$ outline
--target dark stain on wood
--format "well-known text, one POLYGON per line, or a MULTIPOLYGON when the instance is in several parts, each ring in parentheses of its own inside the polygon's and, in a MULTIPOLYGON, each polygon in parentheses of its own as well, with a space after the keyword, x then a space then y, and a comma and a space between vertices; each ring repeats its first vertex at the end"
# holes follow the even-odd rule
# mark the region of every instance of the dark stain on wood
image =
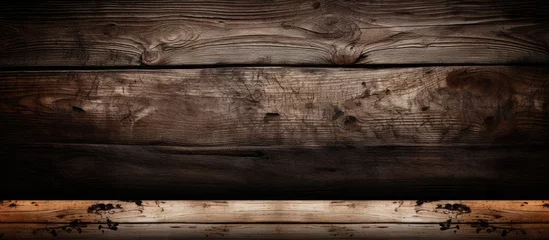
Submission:
POLYGON ((270 121, 275 121, 280 119, 280 114, 278 113, 266 113, 264 117, 264 121, 267 123, 272 122, 270 121))
POLYGON ((110 219, 107 219, 107 228, 111 230, 116 231, 118 230, 118 225, 120 224, 112 222, 110 219))
POLYGON ((333 237, 345 237, 352 238, 354 235, 354 230, 350 228, 348 228, 344 226, 332 226, 328 229, 328 233, 333 237))
POLYGON ((509 76, 497 72, 464 69, 452 71, 448 74, 446 79, 448 87, 452 89, 456 89, 465 90, 479 96, 492 96, 497 95, 507 97, 510 93, 510 87, 508 82, 509 76))
POLYGON ((452 204, 448 203, 443 205, 441 204, 437 205, 437 208, 435 209, 444 209, 452 211, 456 211, 460 213, 471 213, 471 208, 463 204, 456 204, 458 203, 452 204))
POLYGON ((76 106, 72 106, 72 111, 78 113, 84 113, 85 111, 81 108, 76 106))
POLYGON ((460 226, 456 224, 455 226, 452 226, 452 219, 448 219, 447 221, 439 224, 440 228, 441 231, 445 231, 451 229, 455 229, 454 232, 454 233, 461 228, 460 227, 460 226))
MULTIPOLYGON (((520 139, 527 140, 533 136, 529 134, 522 133, 518 131, 521 127, 517 124, 519 120, 524 118, 524 112, 516 109, 516 106, 523 105, 535 100, 537 94, 521 97, 519 92, 524 91, 524 88, 534 88, 547 89, 547 86, 538 85, 530 82, 521 87, 515 86, 520 76, 513 73, 505 73, 497 71, 485 71, 481 69, 462 69, 449 72, 446 79, 448 87, 452 93, 461 95, 459 102, 464 105, 464 109, 478 109, 467 113, 463 110, 464 119, 471 118, 483 118, 484 132, 487 138, 492 139, 496 142, 504 142, 510 139, 520 139), (479 109, 476 107, 484 103, 494 107, 491 109, 479 109)), ((543 115, 547 115, 545 110, 536 105, 537 109, 543 111, 543 115)), ((467 137, 468 133, 454 139, 456 140, 467 137)))
POLYGON ((71 233, 74 231, 80 234, 84 231, 82 229, 87 227, 87 224, 82 223, 81 220, 77 219, 72 221, 67 225, 64 225, 56 227, 47 227, 33 230, 33 235, 36 235, 44 232, 45 233, 51 234, 53 237, 57 237, 59 234, 64 233, 71 233))
POLYGON ((223 237, 229 232, 230 232, 229 228, 227 226, 219 227, 214 226, 212 227, 207 228, 203 231, 205 232, 205 236, 208 237, 212 236, 213 237, 223 237))
POLYGON ((102 226, 104 225, 99 225, 98 228, 99 231, 100 229, 103 233, 104 231, 103 229, 107 228, 108 229, 113 231, 117 231, 119 228, 118 229, 119 223, 115 223, 111 221, 111 220, 107 218, 106 222, 107 226, 107 227, 102 226))
POLYGON ((338 119, 344 115, 344 112, 340 109, 338 107, 334 107, 334 113, 332 117, 332 121, 333 119, 334 121, 338 119))
POLYGON ((479 220, 478 223, 472 224, 471 223, 471 227, 476 228, 477 235, 483 232, 489 233, 487 234, 494 233, 499 233, 501 237, 505 237, 509 234, 512 233, 525 235, 527 234, 526 230, 522 228, 518 228, 506 227, 495 226, 487 221, 483 220, 479 220))
POLYGON ((89 212, 87 213, 94 213, 99 214, 113 210, 118 209, 122 209, 121 205, 119 204, 114 205, 109 203, 110 204, 98 203, 100 204, 95 204, 90 206, 87 211, 89 212))

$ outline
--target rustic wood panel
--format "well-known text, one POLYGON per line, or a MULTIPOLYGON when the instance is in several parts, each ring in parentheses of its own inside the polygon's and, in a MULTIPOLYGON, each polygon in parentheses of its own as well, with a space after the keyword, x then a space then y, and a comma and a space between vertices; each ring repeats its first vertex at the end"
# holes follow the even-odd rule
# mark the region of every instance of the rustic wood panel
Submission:
POLYGON ((549 69, 542 67, 512 67, 465 66, 461 67, 386 68, 382 69, 316 68, 214 68, 186 70, 158 70, 74 71, 0 72, 0 119, 2 134, 0 138, 1 143, 52 142, 140 144, 195 146, 273 145, 284 146, 342 146, 464 144, 507 144, 546 143, 549 138, 548 104, 549 100, 549 69))
POLYGON ((2 195, 15 199, 99 199, 103 198, 126 199, 255 199, 413 199, 417 198, 438 199, 516 199, 549 197, 546 174, 548 170, 547 158, 549 149, 542 146, 519 147, 515 146, 497 147, 416 147, 318 148, 270 148, 266 147, 194 148, 159 146, 66 144, 45 145, 4 145, 0 147, 0 161, 2 165, 0 172, 0 182, 5 183, 2 188, 2 195))
POLYGON ((500 63, 549 63, 549 25, 546 18, 549 13, 549 3, 540 0, 507 1, 485 0, 476 1, 426 0, 402 1, 398 0, 350 1, 338 0, 214 1, 164 1, 56 1, 6 2, 1 4, 0 23, 0 66, 129 66, 152 65, 216 64, 347 64, 500 63))
POLYGON ((125 224, 111 223, 110 227, 106 224, 85 224, 76 222, 71 224, 0 224, 0 235, 7 239, 122 239, 159 239, 167 238, 172 239, 176 238, 193 239, 546 239, 549 234, 549 224, 493 224, 481 222, 472 224, 451 224, 451 229, 441 230, 440 224, 387 224, 383 223, 377 224, 179 224, 175 223, 167 224, 125 224))
POLYGON ((263 201, 206 201, 202 200, 192 201, 105 200, 70 201, 16 200, 4 200, 0 207, 0 223, 69 223, 74 221, 106 224, 107 220, 120 223, 280 223, 392 223, 442 223, 450 220, 455 223, 470 224, 481 222, 488 222, 496 224, 513 223, 549 223, 549 201, 537 200, 518 200, 512 201, 444 200, 366 201, 263 201))

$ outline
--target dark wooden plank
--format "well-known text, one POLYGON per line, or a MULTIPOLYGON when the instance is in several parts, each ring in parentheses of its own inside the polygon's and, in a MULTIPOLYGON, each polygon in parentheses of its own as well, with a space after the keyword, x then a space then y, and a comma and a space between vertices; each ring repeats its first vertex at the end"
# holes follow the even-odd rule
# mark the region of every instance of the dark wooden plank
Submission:
POLYGON ((392 224, 388 223, 368 224, 180 224, 176 223, 166 224, 136 224, 114 223, 109 229, 107 224, 81 223, 76 222, 71 225, 67 224, 0 224, 0 233, 7 239, 136 239, 263 239, 545 239, 549 237, 549 224, 494 224, 486 223, 464 224, 451 224, 452 229, 442 230, 440 224, 392 224))
POLYGON ((549 69, 541 67, 464 67, 387 68, 381 69, 317 68, 228 68, 173 70, 51 71, 22 72, 12 71, 0 72, 0 143, 50 142, 140 144, 190 146, 250 146, 254 145, 303 146, 437 145, 474 144, 513 144, 548 143, 549 137, 549 69))
POLYGON ((545 1, 536 0, 510 1, 490 0, 468 1, 442 0, 391 0, 357 1, 333 0, 217 1, 168 1, 132 1, 8 1, 1 3, 0 24, 0 66, 124 66, 202 64, 331 64, 490 63, 548 63, 549 4, 545 1))
POLYGON ((282 148, 190 148, 159 146, 63 144, 59 145, 3 145, 0 151, 2 194, 5 198, 17 199, 190 199, 377 199, 536 199, 547 197, 548 187, 546 175, 548 168, 547 158, 549 149, 540 147, 423 147, 317 148, 308 149, 282 148))
POLYGON ((105 224, 109 221, 121 223, 239 223, 300 223, 333 224, 364 223, 406 223, 410 224, 429 223, 443 223, 451 219, 454 223, 469 224, 484 222, 495 224, 518 223, 549 223, 549 202, 542 200, 518 200, 508 201, 476 200, 436 200, 432 201, 422 200, 346 201, 309 200, 305 201, 269 200, 265 201, 251 200, 214 201, 180 200, 133 200, 129 201, 115 200, 5 200, 0 206, 0 223, 48 223, 69 224, 74 221, 105 224))

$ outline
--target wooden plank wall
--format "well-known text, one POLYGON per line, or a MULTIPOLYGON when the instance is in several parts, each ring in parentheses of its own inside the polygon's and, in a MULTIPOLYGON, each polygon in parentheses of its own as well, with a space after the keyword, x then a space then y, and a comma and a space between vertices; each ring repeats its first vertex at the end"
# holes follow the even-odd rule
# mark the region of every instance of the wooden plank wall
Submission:
POLYGON ((549 198, 547 174, 549 167, 549 1, 471 0, 289 0, 87 1, 3 1, 0 5, 0 178, 3 184, 0 195, 4 200, 0 208, 0 238, 20 238, 57 237, 74 238, 66 229, 112 227, 106 219, 119 223, 124 235, 110 231, 83 231, 79 237, 96 238, 174 237, 247 238, 431 238, 452 237, 475 238, 509 237, 526 238, 548 238, 546 203, 541 200, 549 198), (27 199, 182 199, 198 201, 138 201, 142 204, 113 201, 42 201, 27 199), (87 213, 88 207, 99 204, 114 207, 103 214, 87 213), (448 221, 448 213, 461 220, 460 230, 448 221), (462 199, 455 201, 415 202, 419 199, 462 199), (515 201, 494 202, 465 200, 504 199, 515 201), (250 200, 313 200, 317 201, 243 201, 250 200), (339 201, 409 199, 405 201, 339 201), (471 214, 455 203, 470 206, 471 214))
POLYGON ((2 3, 3 12, 1 20, 3 50, 0 54, 0 64, 8 66, 108 66, 238 64, 450 64, 546 63, 549 59, 547 50, 548 14, 548 2, 537 0, 513 1, 480 0, 476 1, 442 0, 385 0, 359 1, 329 0, 276 0, 268 1, 240 0, 232 1, 212 0, 168 1, 141 1, 93 1, 77 2, 57 1, 31 2, 23 1, 2 3))

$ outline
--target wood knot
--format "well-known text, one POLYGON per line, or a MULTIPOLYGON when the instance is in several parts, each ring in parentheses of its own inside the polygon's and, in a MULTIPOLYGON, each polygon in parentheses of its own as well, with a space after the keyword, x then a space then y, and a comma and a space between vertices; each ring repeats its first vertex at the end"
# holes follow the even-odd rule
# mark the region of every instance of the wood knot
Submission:
POLYGON ((361 35, 361 31, 358 25, 348 18, 338 15, 333 15, 329 14, 322 17, 313 25, 311 30, 317 34, 317 35, 327 39, 343 39, 351 41, 357 39, 361 35))
POLYGON ((155 64, 160 58, 160 54, 161 50, 157 47, 156 48, 150 49, 146 49, 143 53, 141 58, 141 62, 144 64, 148 65, 155 64))
POLYGON ((80 107, 74 106, 72 106, 72 111, 76 113, 83 113, 86 111, 80 107))
POLYGON ((142 64, 150 64, 157 63, 160 58, 160 52, 168 50, 172 48, 179 48, 184 46, 188 43, 196 39, 196 37, 191 28, 187 27, 183 25, 159 25, 144 32, 141 36, 143 42, 146 49, 142 56, 142 64))
POLYGON ((101 33, 104 35, 111 36, 115 36, 119 34, 120 32, 120 30, 118 26, 114 23, 110 23, 101 27, 101 33))
POLYGON ((280 114, 278 113, 266 113, 264 117, 264 121, 265 123, 269 123, 271 121, 275 121, 280 119, 280 114))
POLYGON ((331 64, 346 65, 364 63, 368 56, 367 54, 363 53, 352 45, 350 45, 343 48, 337 48, 335 45, 331 53, 331 58, 328 62, 333 63, 331 64))
POLYGON ((356 131, 360 130, 360 126, 358 124, 358 120, 355 116, 349 115, 344 118, 343 125, 344 129, 349 130, 356 131))
POLYGON ((190 41, 195 39, 195 35, 191 28, 187 27, 183 25, 161 25, 151 29, 150 29, 146 35, 147 38, 151 44, 175 44, 179 46, 190 41))
POLYGON ((496 95, 507 96, 510 94, 509 77, 501 73, 479 69, 463 69, 457 70, 448 73, 446 80, 448 88, 468 91, 475 95, 492 96, 496 95))

